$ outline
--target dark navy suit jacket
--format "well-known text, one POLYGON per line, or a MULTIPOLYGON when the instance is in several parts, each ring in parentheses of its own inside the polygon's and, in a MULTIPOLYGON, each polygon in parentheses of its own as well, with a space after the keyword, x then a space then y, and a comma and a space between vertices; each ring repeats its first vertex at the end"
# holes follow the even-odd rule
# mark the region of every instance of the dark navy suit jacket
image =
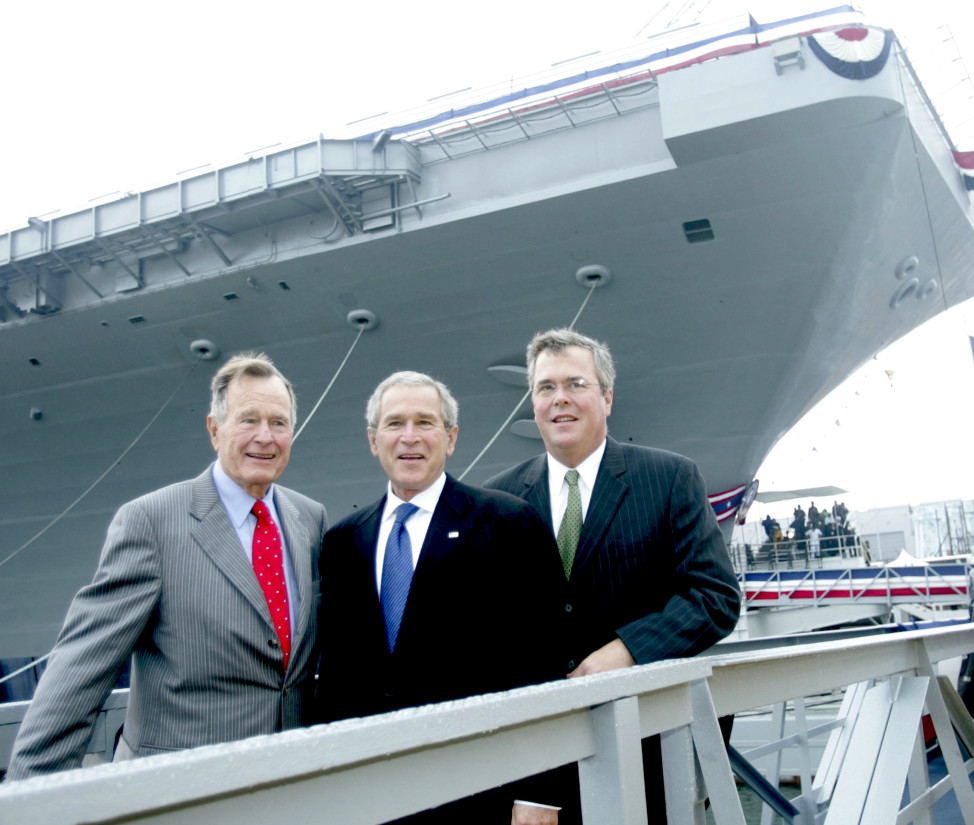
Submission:
MULTIPOLYGON (((731 632, 739 617, 741 593, 699 471, 689 459, 666 451, 619 443, 608 437, 580 538, 564 605, 568 622, 569 670, 589 654, 619 636, 638 663, 695 655, 731 632)), ((546 455, 542 454, 488 480, 485 486, 515 494, 533 504, 551 531, 551 510, 546 455)))
MULTIPOLYGON (((368 715, 518 687, 563 677, 562 618, 564 575, 552 533, 533 507, 512 495, 463 485, 448 475, 433 516, 417 563, 394 652, 390 654, 376 585, 375 549, 385 498, 343 520, 326 534, 322 546, 321 658, 318 691, 318 718, 322 721, 368 715)), ((512 802, 517 798, 549 801, 561 793, 545 779, 523 781, 398 821, 398 825, 492 825, 510 820, 512 802)))
POLYGON ((558 642, 561 632, 561 591, 565 579, 551 531, 533 508, 514 496, 464 485, 448 475, 429 527, 414 574, 394 654, 388 650, 375 573, 376 542, 385 498, 343 520, 326 534, 322 547, 321 664, 319 678, 319 710, 323 721, 359 716, 502 690, 563 677, 565 672, 558 642))

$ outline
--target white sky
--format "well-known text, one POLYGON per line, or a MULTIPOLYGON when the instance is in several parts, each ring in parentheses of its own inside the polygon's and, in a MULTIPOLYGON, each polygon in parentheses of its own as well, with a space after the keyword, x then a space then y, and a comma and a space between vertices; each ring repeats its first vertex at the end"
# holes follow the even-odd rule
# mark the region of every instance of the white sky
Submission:
MULTIPOLYGON (((26 225, 26 217, 88 206, 90 199, 113 192, 135 191, 171 180, 177 173, 206 163, 223 164, 270 145, 329 135, 354 120, 385 111, 396 112, 457 89, 482 86, 542 70, 559 60, 631 44, 637 33, 658 31, 684 7, 709 5, 703 0, 658 1, 498 0, 481 5, 451 1, 344 3, 279 0, 275 3, 170 0, 166 2, 52 0, 46 3, 13 2, 4 7, 4 47, 0 51, 0 74, 4 79, 4 127, 0 133, 0 230, 26 225)), ((891 347, 827 399, 780 442, 759 473, 763 490, 834 484, 850 491, 844 500, 854 508, 974 496, 974 361, 966 338, 974 329, 974 306, 953 312, 891 347)), ((964 0, 863 0, 870 22, 894 26, 962 149, 974 149, 974 109, 963 68, 974 73, 974 4, 964 0)), ((834 4, 773 1, 712 0, 702 19, 714 20, 749 11, 761 22, 834 4)))

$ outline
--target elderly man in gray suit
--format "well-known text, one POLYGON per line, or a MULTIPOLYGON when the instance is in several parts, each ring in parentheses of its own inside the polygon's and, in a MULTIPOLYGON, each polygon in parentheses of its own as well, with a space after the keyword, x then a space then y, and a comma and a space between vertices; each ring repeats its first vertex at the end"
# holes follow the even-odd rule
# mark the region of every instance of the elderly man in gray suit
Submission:
MULTIPOLYGON (((669 452, 618 442, 608 436, 607 420, 612 411, 615 368, 607 345, 567 328, 538 333, 527 348, 528 374, 536 420, 547 452, 488 480, 485 486, 511 493, 532 502, 557 538, 567 583, 565 610, 569 651, 564 669, 569 678, 698 653, 733 631, 741 606, 738 584, 699 471, 689 459, 669 452)), ((657 743, 643 744, 650 822, 664 821, 657 743)), ((561 822, 577 821, 568 801, 561 822)))
POLYGON ((19 779, 80 766, 98 712, 131 654, 131 688, 123 732, 114 758, 139 757, 278 731, 306 724, 310 717, 317 652, 316 636, 320 589, 317 557, 327 523, 324 506, 275 483, 288 463, 296 415, 294 388, 264 354, 245 353, 232 358, 213 377, 210 414, 205 422, 218 459, 199 476, 148 494, 124 505, 112 521, 93 582, 77 593, 15 743, 6 779, 19 779))

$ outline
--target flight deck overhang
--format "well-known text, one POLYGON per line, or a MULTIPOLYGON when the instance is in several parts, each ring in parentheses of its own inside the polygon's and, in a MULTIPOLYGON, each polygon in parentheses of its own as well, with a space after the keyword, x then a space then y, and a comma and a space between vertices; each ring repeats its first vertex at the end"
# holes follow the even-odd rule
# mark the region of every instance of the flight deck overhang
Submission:
POLYGON ((30 217, 26 227, 0 235, 0 322, 81 306, 146 287, 146 261, 164 259, 186 279, 234 264, 233 238, 295 218, 324 216, 327 226, 319 240, 326 242, 398 227, 400 211, 419 207, 411 193, 422 177, 418 150, 409 144, 398 140, 317 140, 222 167, 197 173, 156 188, 128 194, 89 208, 49 218, 30 217))

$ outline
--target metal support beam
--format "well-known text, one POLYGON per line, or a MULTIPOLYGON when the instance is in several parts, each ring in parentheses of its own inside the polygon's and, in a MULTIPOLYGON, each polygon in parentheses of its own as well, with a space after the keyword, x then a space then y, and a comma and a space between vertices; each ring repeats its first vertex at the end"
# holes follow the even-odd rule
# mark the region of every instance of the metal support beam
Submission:
POLYGON ((695 762, 692 737, 688 726, 660 733, 667 818, 668 825, 704 825, 705 821, 703 806, 697 804, 698 800, 695 762))
POLYGON ((689 685, 684 689, 670 689, 640 698, 640 737, 645 738, 652 735, 660 734, 666 807, 670 823, 680 823, 704 825, 704 801, 697 789, 704 787, 704 782, 699 770, 699 762, 694 758, 693 741, 690 725, 694 720, 694 706, 692 692, 689 685))
POLYGON ((76 267, 62 257, 57 250, 51 249, 53 255, 62 265, 68 269, 90 290, 100 299, 106 297, 100 292, 80 273, 76 267))
POLYGON ((144 226, 140 226, 139 228, 143 235, 159 247, 165 255, 169 257, 171 261, 181 269, 187 277, 192 277, 192 273, 176 258, 170 250, 166 248, 165 244, 161 241, 151 232, 144 226))
MULTIPOLYGON (((924 738, 919 732, 915 740, 907 778, 910 800, 916 800, 929 790, 930 785, 924 738)), ((925 810, 917 815, 913 821, 915 825, 934 825, 931 810, 925 810)))
POLYGON ((756 793, 761 800, 789 825, 799 816, 799 811, 780 791, 777 786, 768 781, 760 771, 755 768, 752 764, 733 747, 729 745, 728 754, 734 774, 756 793))
POLYGON ((102 249, 116 261, 132 278, 139 288, 145 285, 139 273, 130 268, 120 256, 117 251, 108 245, 104 239, 100 237, 96 237, 95 239, 102 249))
POLYGON ((968 825, 974 825, 974 790, 971 785, 967 769, 958 744, 946 705, 939 687, 927 646, 921 638, 915 642, 919 665, 916 672, 930 679, 930 689, 927 693, 926 704, 937 735, 938 741, 964 821, 968 825))
POLYGON ((723 739, 719 726, 714 705, 707 682, 700 679, 691 686, 694 719, 690 726, 696 754, 712 806, 717 825, 746 825, 723 739))
MULTIPOLYGON (((784 737, 787 700, 774 704, 772 715, 772 737, 780 739, 784 737)), ((769 779, 777 788, 780 783, 781 774, 782 754, 781 750, 777 750, 773 756, 769 779)), ((773 820, 769 807, 765 806, 762 810, 762 816, 761 825, 771 825, 773 820)))
POLYGON ((583 820, 586 825, 647 825, 646 801, 642 765, 638 700, 634 697, 627 697, 593 709, 592 718, 595 734, 596 754, 578 763, 583 820))
POLYGON ((190 222, 197 231, 200 238, 207 242, 227 266, 233 265, 231 260, 216 243, 210 235, 209 231, 201 224, 190 217, 190 222))

